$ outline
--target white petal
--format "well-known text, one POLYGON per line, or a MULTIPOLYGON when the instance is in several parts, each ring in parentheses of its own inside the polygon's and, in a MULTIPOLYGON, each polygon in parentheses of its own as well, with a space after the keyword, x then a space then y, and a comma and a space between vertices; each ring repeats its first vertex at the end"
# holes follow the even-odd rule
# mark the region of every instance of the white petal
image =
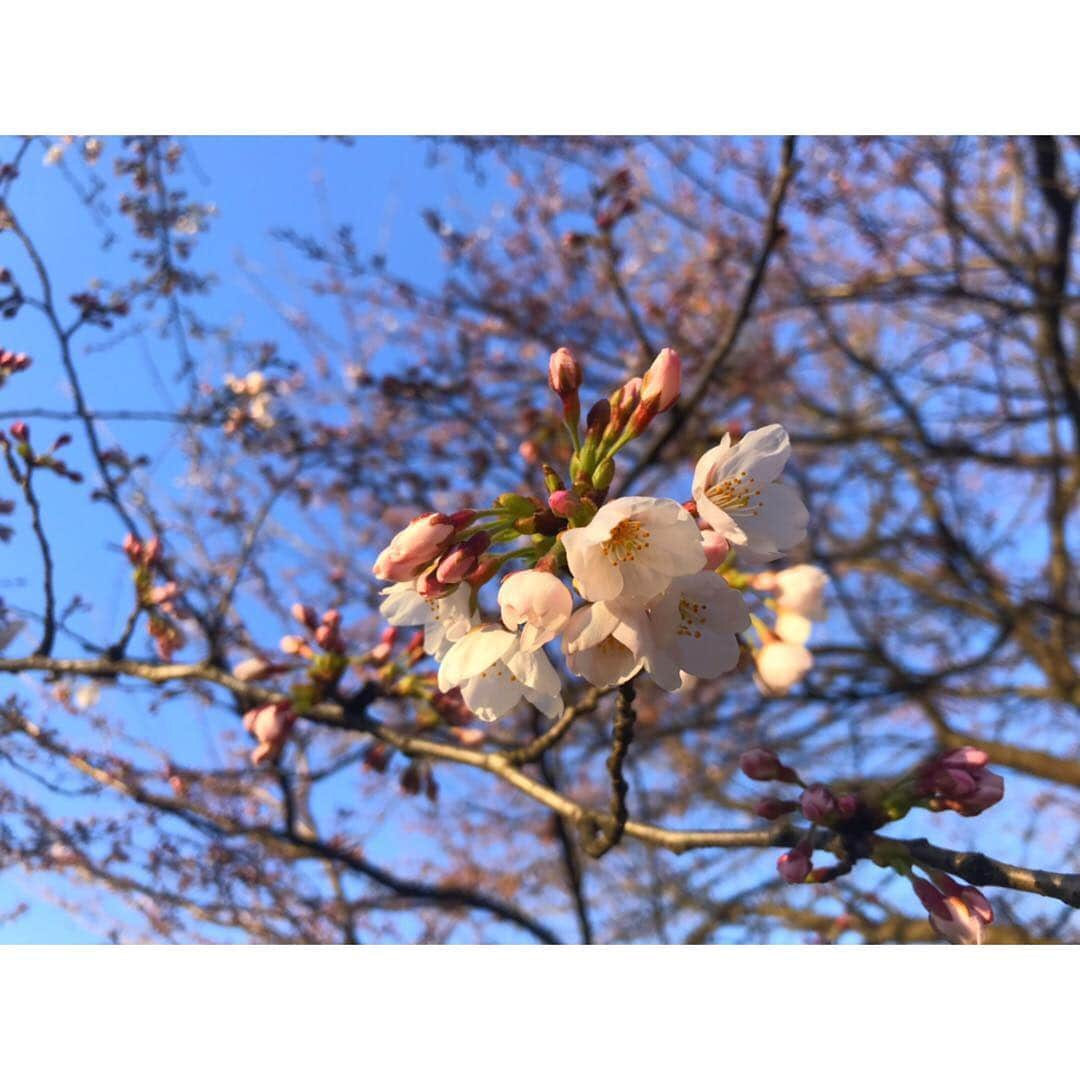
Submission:
POLYGON ((774 629, 775 634, 786 642, 802 645, 809 640, 812 630, 813 623, 804 616, 792 611, 782 609, 778 613, 774 629))
POLYGON ((530 697, 530 692, 535 692, 548 697, 560 694, 561 684, 558 674, 543 651, 516 652, 507 659, 506 666, 518 679, 525 690, 526 697, 530 697))
POLYGON ((609 560, 598 545, 581 548, 577 568, 570 562, 570 569, 574 576, 576 587, 583 598, 593 601, 602 601, 614 599, 620 594, 623 588, 623 574, 609 560))
POLYGON ((481 674, 517 647, 517 637, 498 626, 489 624, 475 628, 454 644, 443 659, 439 671, 439 688, 443 692, 481 674))
POLYGON ((809 514, 794 488, 781 484, 768 484, 763 487, 755 516, 739 515, 739 521, 747 535, 747 554, 769 561, 779 557, 805 539, 809 514))
POLYGON ((745 470, 757 481, 773 481, 780 475, 790 456, 790 441, 787 433, 781 425, 773 424, 748 432, 736 443, 724 463, 724 474, 733 475, 745 470))
POLYGON ((594 686, 603 689, 625 682, 642 668, 642 663, 636 660, 631 652, 612 638, 608 638, 599 646, 574 653, 567 656, 567 664, 571 671, 584 678, 594 686))
POLYGON ((380 613, 390 625, 399 626, 421 625, 430 619, 432 614, 431 604, 417 593, 413 582, 401 582, 381 591, 385 598, 379 608, 380 613))
POLYGON ((737 521, 727 512, 718 507, 707 498, 703 492, 696 500, 700 516, 713 530, 726 539, 734 546, 744 546, 747 542, 746 534, 737 521))
POLYGON ((564 633, 565 650, 569 653, 593 648, 614 632, 619 622, 618 618, 608 606, 602 603, 583 606, 571 616, 564 633))
POLYGON ((470 710, 476 714, 478 718, 486 722, 493 722, 514 709, 521 699, 521 684, 511 679, 510 672, 504 664, 498 663, 483 675, 467 680, 461 687, 463 699, 470 710))

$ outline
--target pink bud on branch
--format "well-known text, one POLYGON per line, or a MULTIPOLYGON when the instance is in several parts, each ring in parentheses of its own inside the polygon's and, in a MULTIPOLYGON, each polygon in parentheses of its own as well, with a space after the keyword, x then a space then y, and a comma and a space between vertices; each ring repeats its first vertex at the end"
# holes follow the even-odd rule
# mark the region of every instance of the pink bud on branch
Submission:
POLYGON ((679 398, 681 387, 681 361, 676 351, 670 348, 664 348, 655 359, 643 378, 641 388, 641 405, 655 414, 664 412, 671 408, 679 398))

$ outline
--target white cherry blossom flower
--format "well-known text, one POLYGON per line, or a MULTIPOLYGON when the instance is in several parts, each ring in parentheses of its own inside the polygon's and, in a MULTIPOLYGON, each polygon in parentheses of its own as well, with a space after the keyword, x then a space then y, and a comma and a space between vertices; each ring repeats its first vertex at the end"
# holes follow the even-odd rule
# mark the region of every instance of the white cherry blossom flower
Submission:
POLYGON ((626 682, 641 670, 645 653, 648 648, 648 622, 645 610, 614 601, 609 604, 598 603, 587 605, 574 612, 564 630, 563 646, 568 668, 598 688, 606 688, 626 682))
POLYGON ((549 718, 558 715, 562 708, 561 683, 557 672, 541 649, 526 652, 521 650, 518 636, 496 625, 476 626, 453 644, 443 658, 438 672, 438 687, 443 694, 458 686, 467 707, 481 720, 491 722, 513 710, 524 697, 549 718))
POLYGON ((718 575, 709 570, 673 579, 666 592, 649 607, 649 633, 644 660, 646 669, 660 687, 673 692, 681 687, 684 673, 701 678, 713 678, 734 668, 739 660, 740 648, 736 635, 751 626, 749 612, 740 592, 730 586, 718 575))
POLYGON ((774 631, 783 641, 804 645, 811 635, 813 623, 823 621, 826 617, 823 595, 829 580, 828 575, 819 568, 806 564, 800 564, 778 572, 766 572, 755 576, 750 583, 756 588, 775 593, 775 604, 777 615, 774 631))
POLYGON ((545 571, 526 569, 508 575, 501 584, 498 594, 502 620, 508 630, 515 631, 522 622, 526 624, 520 639, 520 647, 525 651, 535 650, 553 639, 567 623, 573 609, 573 597, 566 585, 553 574, 545 571))
POLYGON ((812 654, 802 644, 778 639, 770 639, 765 642, 755 654, 755 662, 757 669, 757 683, 762 692, 770 696, 783 696, 809 672, 814 664, 812 654))
POLYGON ((424 651, 439 661, 446 654, 452 643, 463 637, 476 622, 476 617, 470 610, 470 589, 466 586, 460 586, 441 598, 429 599, 421 596, 417 591, 414 582, 402 582, 383 590, 381 595, 387 598, 380 605, 380 612, 391 626, 422 626, 424 631, 424 651))
POLYGON ((790 455, 788 433, 779 425, 774 424, 749 432, 733 445, 729 434, 699 459, 693 476, 693 494, 699 515, 709 526, 752 559, 771 562, 805 539, 808 513, 794 489, 777 481, 790 455))
POLYGON ((778 606, 814 621, 823 621, 826 617, 823 595, 829 580, 828 575, 818 567, 806 564, 799 564, 775 573, 775 579, 777 594, 776 600, 778 606))
POLYGON ((622 497, 604 505, 588 525, 563 532, 561 538, 578 592, 587 600, 601 603, 617 599, 632 599, 642 603, 663 592, 674 577, 698 572, 705 564, 705 554, 699 529, 687 511, 674 500, 648 497, 622 497))

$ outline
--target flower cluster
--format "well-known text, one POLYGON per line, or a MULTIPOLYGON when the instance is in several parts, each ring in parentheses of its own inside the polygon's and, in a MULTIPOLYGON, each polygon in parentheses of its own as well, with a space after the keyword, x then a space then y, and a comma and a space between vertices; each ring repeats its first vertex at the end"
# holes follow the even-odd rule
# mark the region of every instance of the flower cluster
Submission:
POLYGON ((180 588, 176 582, 168 579, 162 558, 163 548, 160 539, 156 536, 143 543, 132 534, 128 534, 123 543, 123 549, 133 568, 133 575, 139 608, 149 613, 149 630, 159 657, 169 663, 177 650, 185 645, 185 636, 178 624, 180 616, 176 603, 180 595, 180 588), (157 577, 166 578, 161 584, 154 584, 157 577))
POLYGON ((232 434, 250 425, 263 432, 274 427, 275 420, 271 412, 276 385, 260 371, 255 370, 240 378, 228 373, 225 378, 225 383, 233 398, 224 425, 225 434, 232 434))
MULTIPOLYGON (((47 470, 74 483, 81 483, 84 477, 80 472, 73 470, 57 456, 58 452, 72 442, 72 437, 65 433, 56 438, 47 450, 41 454, 32 447, 30 426, 24 421, 20 420, 10 424, 9 432, 14 444, 14 452, 23 463, 27 473, 37 469, 47 470)), ((26 474, 20 472, 13 458, 9 455, 8 462, 17 483, 23 483, 26 474)), ((7 434, 0 432, 0 449, 7 453, 11 450, 12 444, 7 434)))
POLYGON ((11 376, 26 369, 31 366, 31 359, 26 353, 16 353, 0 348, 0 387, 11 376))
MULTIPOLYGON (((675 350, 663 349, 642 378, 633 378, 581 415, 583 370, 570 351, 562 347, 549 358, 548 381, 560 401, 570 447, 568 483, 532 443, 526 460, 541 466, 545 495, 505 493, 489 507, 420 515, 395 536, 375 560, 373 574, 388 583, 380 610, 392 627, 422 626, 424 651, 439 662, 439 692, 459 691, 467 708, 483 720, 496 720, 525 700, 550 717, 562 709, 562 679, 544 648, 559 640, 565 669, 602 689, 621 684, 643 672, 665 691, 677 691, 688 677, 713 678, 735 669, 752 622, 746 591, 778 592, 777 602, 806 623, 820 616, 824 574, 805 566, 773 575, 760 587, 734 564, 740 556, 751 564, 778 559, 804 539, 808 515, 795 491, 779 480, 791 448, 782 427, 772 424, 733 441, 729 434, 699 460, 692 479, 693 500, 685 504, 666 498, 626 495, 610 498, 618 453, 679 400, 682 364, 675 350), (498 576, 499 622, 483 616, 479 590, 498 576)), ((769 668, 770 633, 758 619, 753 623, 762 641, 758 666, 769 668)), ((761 678, 771 692, 798 679, 775 672, 761 678)))

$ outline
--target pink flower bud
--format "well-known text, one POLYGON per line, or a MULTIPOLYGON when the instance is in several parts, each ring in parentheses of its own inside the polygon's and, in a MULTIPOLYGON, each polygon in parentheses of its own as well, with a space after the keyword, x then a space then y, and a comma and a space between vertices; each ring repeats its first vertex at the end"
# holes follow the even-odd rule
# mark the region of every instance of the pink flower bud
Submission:
POLYGON ((940 760, 941 765, 947 767, 966 768, 981 768, 989 764, 990 757, 986 752, 976 748, 968 746, 954 750, 943 756, 940 760))
POLYGON ((791 800, 781 800, 774 797, 765 797, 755 802, 754 813, 767 820, 776 820, 798 808, 799 803, 791 800))
POLYGON ((244 728, 256 738, 258 745, 251 755, 252 764, 259 764, 267 760, 275 760, 279 755, 296 720, 292 707, 288 702, 277 702, 251 709, 243 716, 244 728))
POLYGON ((315 611, 310 606, 299 603, 294 603, 290 610, 292 617, 299 623, 309 630, 313 630, 317 627, 318 623, 315 611))
POLYGON ((27 443, 29 436, 29 426, 23 421, 16 421, 11 425, 10 430, 13 437, 18 441, 22 443, 27 443))
POLYGON ((594 438, 599 439, 611 419, 611 406, 607 398, 602 398, 595 402, 588 412, 586 419, 586 426, 588 434, 594 438))
POLYGON ((665 347, 653 362, 642 380, 641 395, 641 404, 655 413, 661 413, 670 408, 679 398, 681 385, 681 361, 676 351, 665 347))
POLYGON ((395 536, 378 557, 373 567, 373 574, 380 579, 399 582, 412 580, 420 571, 443 551, 456 530, 450 519, 443 514, 427 513, 415 519, 395 536))
POLYGON ((577 392, 581 385, 583 376, 581 367, 569 349, 562 347, 551 354, 549 365, 549 386, 561 399, 577 392))
POLYGON ((780 760, 773 752, 763 748, 756 748, 745 752, 740 756, 739 763, 741 769, 746 776, 755 781, 770 781, 779 778, 782 767, 780 760))
POLYGON ((548 503, 551 510, 560 517, 568 519, 579 512, 582 508, 582 504, 579 498, 570 490, 559 490, 554 492, 549 496, 548 503))
POLYGON ((714 570, 721 566, 731 550, 729 541, 718 533, 710 529, 702 532, 702 539, 706 560, 706 569, 714 570))
POLYGON ((443 584, 457 584, 476 569, 481 555, 487 550, 491 542, 490 534, 485 531, 481 531, 454 547, 440 560, 436 569, 436 579, 443 584))
POLYGON ((812 784, 803 793, 801 800, 801 808, 804 816, 813 823, 825 824, 835 815, 837 808, 835 798, 829 789, 823 784, 812 784))
POLYGON ((456 587, 456 583, 447 584, 438 580, 436 568, 432 567, 427 570, 416 580, 415 587, 418 594, 428 600, 439 599, 447 595, 456 587))
POLYGON ((456 532, 468 527, 477 519, 477 514, 476 510, 469 508, 463 508, 447 516, 447 519, 456 532))
POLYGON ((366 751, 363 758, 363 768, 381 773, 385 773, 394 749, 383 743, 375 742, 366 751))
POLYGON ((781 877, 787 884, 802 884, 812 869, 812 864, 810 858, 797 848, 781 855, 777 861, 777 868, 781 877))
POLYGON ((123 542, 122 549, 132 562, 138 561, 142 552, 142 545, 135 537, 132 533, 128 533, 123 542))
POLYGON ((381 634, 379 644, 371 650, 371 660, 377 663, 384 663, 390 656, 398 634, 398 629, 395 627, 389 627, 381 634))
POLYGON ((963 807, 959 812, 964 816, 975 816, 999 802, 1004 797, 1004 777, 985 769, 977 779, 976 788, 974 792, 963 800, 963 807))
POLYGON ((531 440, 524 440, 519 444, 518 453, 525 462, 530 465, 535 465, 539 463, 541 457, 539 448, 535 442, 531 440))
POLYGON ((233 666, 232 674, 235 678, 244 681, 255 681, 261 679, 274 670, 274 665, 261 657, 250 657, 233 666))
POLYGON ((855 815, 859 808, 858 798, 852 794, 847 794, 837 797, 837 812, 841 819, 847 820, 855 815))
POLYGON ((157 564, 161 557, 163 546, 160 538, 156 536, 152 536, 143 547, 142 558, 144 565, 151 566, 157 564))
POLYGON ((297 635, 285 635, 280 639, 279 646, 280 651, 288 655, 311 656, 311 651, 310 647, 305 639, 297 635))
POLYGON ((315 639, 320 648, 328 652, 337 652, 341 651, 342 642, 335 627, 324 625, 320 625, 315 632, 315 639))
POLYGON ((151 589, 147 595, 148 602, 153 605, 160 605, 167 604, 178 596, 180 591, 176 582, 169 582, 151 589))

